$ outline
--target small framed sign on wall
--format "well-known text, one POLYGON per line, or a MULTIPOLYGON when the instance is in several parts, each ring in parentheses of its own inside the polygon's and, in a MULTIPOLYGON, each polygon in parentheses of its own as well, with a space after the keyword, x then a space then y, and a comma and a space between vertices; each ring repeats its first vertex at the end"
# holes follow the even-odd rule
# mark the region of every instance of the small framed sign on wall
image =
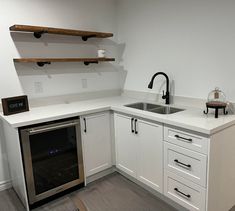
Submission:
POLYGON ((23 96, 19 96, 7 98, 2 98, 2 102, 3 112, 4 115, 10 115, 23 112, 29 111, 29 108, 27 95, 21 95, 23 96))

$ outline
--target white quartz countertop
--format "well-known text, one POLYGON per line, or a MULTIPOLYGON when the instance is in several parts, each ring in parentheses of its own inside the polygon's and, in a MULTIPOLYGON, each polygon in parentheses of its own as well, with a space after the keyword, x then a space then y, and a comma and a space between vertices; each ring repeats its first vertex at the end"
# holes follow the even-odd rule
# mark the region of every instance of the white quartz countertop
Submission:
POLYGON ((222 115, 217 119, 215 119, 213 114, 209 114, 207 115, 203 114, 203 109, 193 108, 185 108, 186 110, 177 113, 165 115, 140 110, 132 108, 126 107, 124 105, 137 102, 142 102, 139 100, 121 96, 116 97, 101 98, 92 100, 75 102, 46 106, 31 108, 29 112, 26 112, 8 116, 4 116, 1 112, 0 116, 3 120, 8 122, 12 127, 16 128, 29 125, 50 121, 71 117, 84 115, 97 112, 111 110, 128 114, 143 118, 148 119, 170 125, 187 129, 191 130, 208 135, 210 135, 230 126, 235 124, 235 115, 222 115))

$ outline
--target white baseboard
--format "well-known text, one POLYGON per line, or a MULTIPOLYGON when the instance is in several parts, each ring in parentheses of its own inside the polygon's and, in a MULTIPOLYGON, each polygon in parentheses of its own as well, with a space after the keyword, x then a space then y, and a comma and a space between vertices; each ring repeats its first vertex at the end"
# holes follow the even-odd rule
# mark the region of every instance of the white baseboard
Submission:
POLYGON ((103 171, 93 175, 86 178, 86 184, 88 184, 104 177, 115 172, 115 168, 113 167, 110 168, 103 171))
POLYGON ((4 181, 0 182, 0 191, 2 191, 8 189, 12 187, 11 181, 10 180, 8 181, 4 181))

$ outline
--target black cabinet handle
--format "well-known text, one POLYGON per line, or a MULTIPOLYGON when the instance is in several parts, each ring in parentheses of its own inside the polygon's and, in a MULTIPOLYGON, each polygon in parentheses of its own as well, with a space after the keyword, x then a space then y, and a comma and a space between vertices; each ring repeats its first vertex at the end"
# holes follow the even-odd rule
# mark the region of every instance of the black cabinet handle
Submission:
POLYGON ((134 133, 135 132, 133 128, 133 124, 134 118, 131 118, 131 132, 134 133))
POLYGON ((84 131, 86 134, 87 131, 86 118, 83 118, 84 122, 84 128, 85 126, 84 131))
POLYGON ((179 159, 175 159, 174 162, 176 162, 176 163, 184 166, 188 168, 191 168, 191 165, 189 164, 185 164, 179 161, 177 160, 179 159))
POLYGON ((139 120, 135 119, 135 134, 138 134, 137 127, 137 121, 139 120))
POLYGON ((178 190, 178 188, 174 188, 175 191, 180 194, 188 198, 191 198, 191 195, 187 194, 184 193, 178 190))
POLYGON ((174 136, 178 139, 182 139, 190 142, 194 141, 190 138, 185 138, 178 135, 176 135, 174 136))

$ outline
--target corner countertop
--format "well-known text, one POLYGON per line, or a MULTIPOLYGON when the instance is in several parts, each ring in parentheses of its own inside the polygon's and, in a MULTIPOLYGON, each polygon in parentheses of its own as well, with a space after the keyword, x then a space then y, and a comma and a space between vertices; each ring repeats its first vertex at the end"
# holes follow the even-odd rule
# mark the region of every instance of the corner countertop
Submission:
MULTIPOLYGON (((207 135, 211 135, 230 126, 235 124, 235 115, 228 115, 224 116, 222 115, 217 119, 215 119, 213 114, 209 114, 207 115, 203 114, 203 109, 184 107, 186 110, 177 113, 165 115, 140 110, 132 108, 126 107, 124 105, 138 102, 142 102, 140 100, 134 99, 128 97, 120 96, 113 97, 101 98, 92 100, 73 102, 69 103, 46 106, 31 108, 29 112, 26 112, 8 116, 4 116, 1 112, 0 117, 2 119, 15 128, 50 121, 71 117, 84 115, 92 113, 104 111, 111 110, 137 116, 143 118, 148 119, 166 124, 191 130, 207 135)), ((174 106, 183 108, 182 106, 172 105, 174 106)))

